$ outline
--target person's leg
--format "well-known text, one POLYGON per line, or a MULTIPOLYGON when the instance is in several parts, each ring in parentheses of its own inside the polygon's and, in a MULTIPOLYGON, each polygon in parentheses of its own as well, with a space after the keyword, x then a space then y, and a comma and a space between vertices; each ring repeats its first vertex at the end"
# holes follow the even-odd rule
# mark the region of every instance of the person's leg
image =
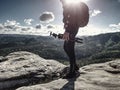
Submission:
POLYGON ((69 41, 65 41, 64 44, 64 49, 66 53, 69 58, 70 64, 70 73, 71 71, 74 72, 76 68, 77 71, 79 69, 76 63, 75 50, 74 51, 75 44, 74 39, 75 41, 75 37, 78 31, 78 28, 76 28, 73 32, 71 29, 70 36, 70 40, 69 41))
POLYGON ((75 45, 75 40, 74 42, 75 38, 76 34, 77 34, 78 30, 79 27, 77 27, 72 25, 68 28, 66 29, 69 29, 70 33, 69 31, 70 35, 69 38, 70 36, 70 40, 68 41, 64 41, 64 50, 69 58, 70 66, 70 68, 69 73, 63 78, 71 78, 75 76, 76 69, 78 72, 79 67, 78 69, 76 62, 75 51, 74 49, 75 45), (75 68, 77 67, 77 69, 75 68))
POLYGON ((75 44, 75 42, 68 40, 70 41, 65 41, 64 44, 64 49, 66 53, 69 58, 70 66, 70 73, 74 73, 75 71, 75 65, 76 61, 74 48, 75 44))

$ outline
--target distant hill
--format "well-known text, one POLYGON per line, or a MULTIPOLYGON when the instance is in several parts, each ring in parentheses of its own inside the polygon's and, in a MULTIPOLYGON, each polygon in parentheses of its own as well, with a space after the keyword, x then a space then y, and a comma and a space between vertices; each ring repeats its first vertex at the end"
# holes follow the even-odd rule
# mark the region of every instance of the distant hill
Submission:
POLYGON ((54 58, 61 59, 65 58, 63 54, 62 45, 63 42, 61 40, 55 39, 54 38, 49 36, 48 37, 46 36, 27 35, 16 35, 12 34, 14 35, 10 34, 11 35, 6 34, 2 34, 1 36, 0 34, 0 56, 5 56, 10 53, 12 52, 19 51, 27 51, 35 53, 45 58, 54 58))
MULTIPOLYGON (((63 40, 56 39, 52 37, 48 36, 45 37, 45 36, 26 35, 13 35, 1 34, 0 37, 0 56, 5 56, 10 53, 12 52, 19 51, 27 51, 32 52, 39 55, 44 58, 48 59, 65 60, 66 60, 67 57, 62 47, 63 43, 63 40)), ((88 59, 90 60, 110 58, 120 58, 120 33, 118 32, 116 33, 112 33, 97 35, 96 36, 82 37, 80 38, 83 38, 83 44, 76 44, 76 55, 78 60, 83 59, 88 59)))

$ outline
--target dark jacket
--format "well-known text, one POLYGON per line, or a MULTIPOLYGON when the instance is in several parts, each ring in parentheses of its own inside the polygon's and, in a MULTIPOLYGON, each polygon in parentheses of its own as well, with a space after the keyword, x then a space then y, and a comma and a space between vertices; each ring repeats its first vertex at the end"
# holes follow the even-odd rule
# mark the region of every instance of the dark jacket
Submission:
POLYGON ((63 8, 63 19, 64 27, 66 31, 67 32, 71 32, 71 30, 75 29, 73 28, 78 28, 77 23, 77 10, 76 6, 72 5, 70 5, 63 8))

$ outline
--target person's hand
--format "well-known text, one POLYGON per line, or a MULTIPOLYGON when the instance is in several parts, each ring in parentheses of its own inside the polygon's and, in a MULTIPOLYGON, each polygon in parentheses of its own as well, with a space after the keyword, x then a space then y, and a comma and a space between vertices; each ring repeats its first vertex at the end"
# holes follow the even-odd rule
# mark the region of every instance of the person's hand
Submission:
POLYGON ((66 31, 63 35, 63 39, 67 41, 69 40, 69 33, 67 32, 66 31))

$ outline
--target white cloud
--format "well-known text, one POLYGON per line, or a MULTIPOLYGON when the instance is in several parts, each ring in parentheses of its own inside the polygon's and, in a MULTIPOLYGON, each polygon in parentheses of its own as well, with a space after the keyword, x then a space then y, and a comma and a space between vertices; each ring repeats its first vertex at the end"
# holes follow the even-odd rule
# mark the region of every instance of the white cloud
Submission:
POLYGON ((91 17, 94 17, 103 12, 99 10, 94 10, 92 11, 91 12, 91 17))
POLYGON ((0 30, 4 28, 3 24, 0 24, 0 30))
POLYGON ((14 30, 21 24, 19 23, 14 20, 8 20, 3 24, 4 28, 4 29, 9 30, 14 30))
POLYGON ((105 28, 97 27, 93 25, 88 25, 87 27, 81 28, 79 30, 78 35, 82 36, 86 36, 87 35, 88 36, 102 34, 108 33, 119 32, 116 30, 112 30, 112 29, 108 27, 109 28, 105 28))
POLYGON ((24 32, 26 34, 30 31, 34 30, 33 29, 33 27, 27 26, 21 26, 20 23, 16 22, 18 21, 13 20, 9 21, 11 20, 7 20, 5 23, 1 24, 0 23, 0 27, 1 31, 0 29, 0 34, 21 34, 21 32, 24 32))
POLYGON ((110 24, 109 27, 113 29, 112 30, 119 32, 120 30, 120 23, 116 24, 110 24))
POLYGON ((81 28, 79 30, 78 35, 84 36, 85 35, 89 35, 87 36, 91 35, 95 35, 99 34, 103 32, 102 30, 98 28, 93 25, 88 25, 87 27, 81 28))
POLYGON ((31 25, 34 20, 32 19, 25 19, 24 21, 27 25, 31 25))
POLYGON ((47 26, 48 29, 54 29, 55 27, 55 25, 49 24, 47 26))
MULTIPOLYGON (((46 36, 47 35, 48 37, 50 30, 46 27, 48 26, 44 26, 40 24, 35 25, 38 27, 36 28, 37 27, 27 26, 23 26, 19 24, 21 23, 19 23, 14 20, 10 21, 11 20, 7 20, 5 23, 1 24, 0 25, 0 34, 21 34, 36 35, 42 35, 46 36)), ((53 31, 60 30, 56 28, 56 30, 54 29, 53 31)))
POLYGON ((40 35, 46 36, 50 35, 50 32, 53 32, 57 34, 62 33, 64 33, 64 30, 62 25, 51 24, 47 24, 49 25, 43 26, 43 28, 38 31, 40 35), (50 26, 50 28, 47 27, 50 26), (51 27, 52 26, 54 27, 51 27))
POLYGON ((39 16, 41 17, 39 18, 41 22, 45 23, 49 23, 53 21, 54 21, 55 17, 53 13, 51 12, 43 12, 43 14, 39 16))
MULTIPOLYGON (((35 28, 37 27, 27 26, 23 26, 19 24, 21 23, 19 23, 14 20, 10 21, 11 20, 7 20, 5 23, 1 24, 0 25, 0 34, 22 34, 35 35, 39 35, 48 36, 49 34, 49 32, 53 32, 58 34, 59 33, 64 33, 65 30, 64 30, 62 25, 49 24, 45 26, 42 25, 40 24, 35 25, 39 27, 35 28), (40 27, 42 26, 42 28, 40 27)), ((97 35, 103 33, 117 32, 120 31, 120 23, 116 24, 110 24, 108 28, 103 28, 97 27, 93 25, 89 25, 83 28, 80 28, 78 34, 78 35, 82 36, 87 35, 87 36, 92 35, 97 35)))
POLYGON ((46 30, 51 31, 58 34, 59 33, 64 33, 65 30, 64 29, 62 25, 53 24, 49 24, 46 26, 46 30))
POLYGON ((34 27, 37 29, 41 29, 43 27, 42 24, 38 24, 34 27))
POLYGON ((7 20, 4 24, 4 26, 17 26, 21 24, 19 23, 14 20, 9 21, 11 20, 7 20))
POLYGON ((116 24, 110 24, 109 27, 119 28, 120 30, 120 23, 116 24))

